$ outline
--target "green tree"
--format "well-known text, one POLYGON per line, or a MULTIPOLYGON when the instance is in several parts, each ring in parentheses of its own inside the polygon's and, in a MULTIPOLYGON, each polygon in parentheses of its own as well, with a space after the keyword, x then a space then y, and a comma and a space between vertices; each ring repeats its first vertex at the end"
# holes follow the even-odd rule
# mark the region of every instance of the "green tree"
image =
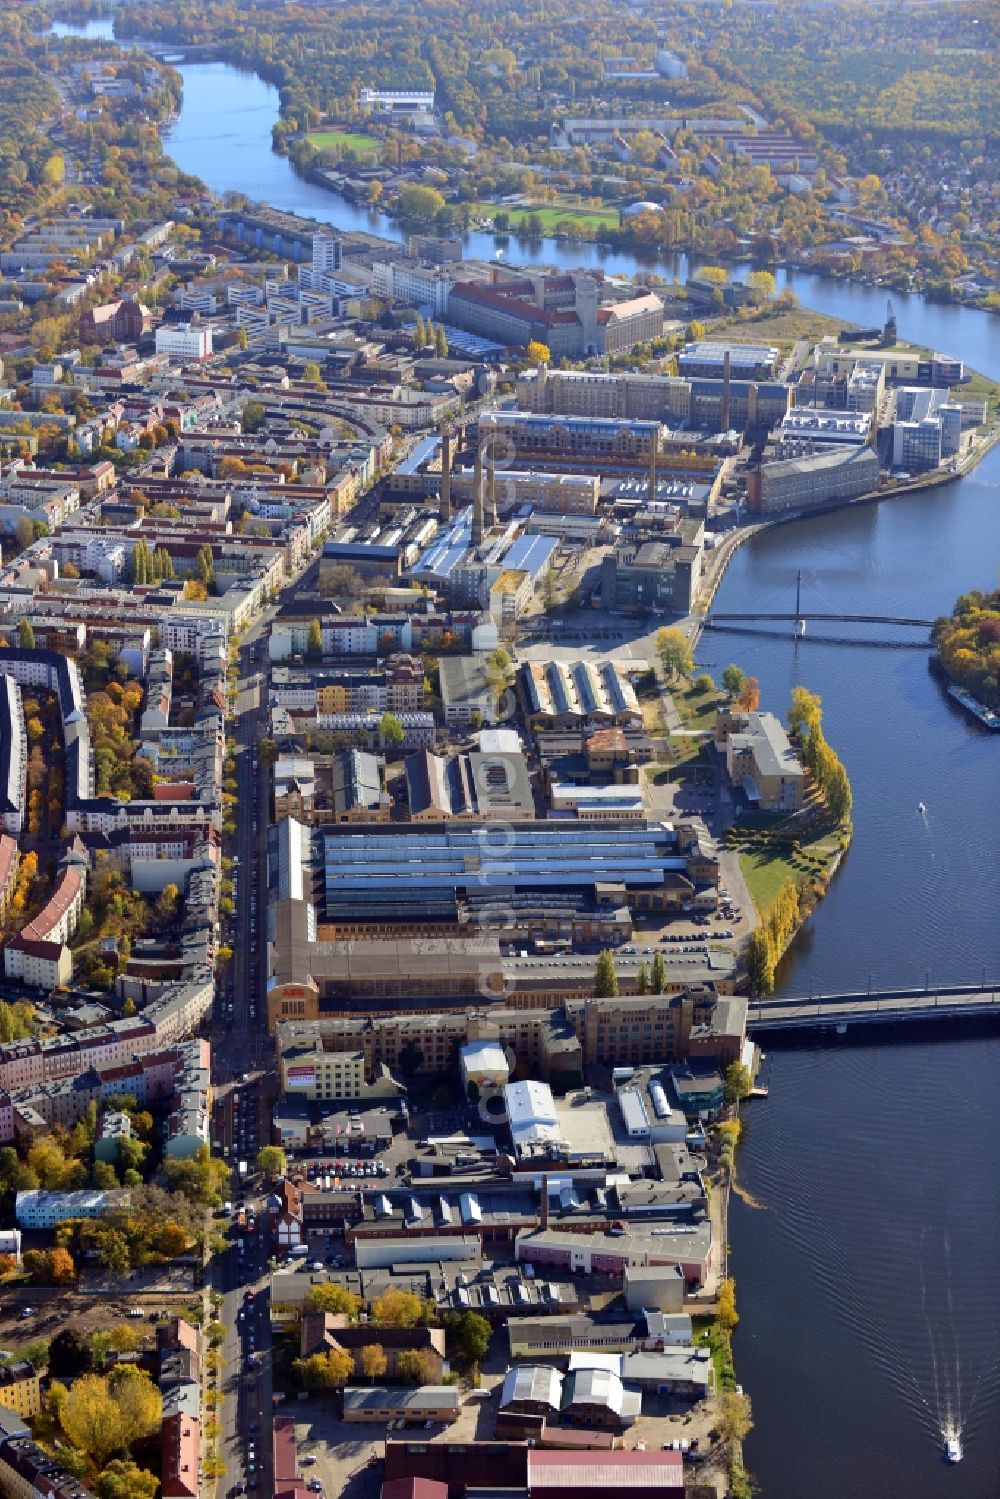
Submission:
POLYGON ((654 953, 651 972, 651 993, 656 994, 663 994, 666 988, 667 980, 665 959, 661 951, 658 950, 654 953))
POLYGON ((398 716, 386 710, 381 716, 379 726, 379 732, 382 743, 388 749, 392 750, 400 748, 405 741, 406 733, 405 726, 398 716))
POLYGON ((318 363, 311 361, 304 364, 303 371, 303 380, 309 384, 318 385, 322 383, 322 375, 320 367, 318 363))
POLYGON ((401 219, 427 224, 434 220, 445 206, 445 199, 436 189, 416 184, 406 184, 400 189, 397 199, 397 210, 401 219))
POLYGON ((442 359, 447 358, 449 351, 449 347, 444 327, 442 324, 437 324, 434 330, 434 345, 436 357, 442 359))
POLYGON ((749 1096, 752 1085, 752 1079, 749 1068, 742 1061, 735 1060, 727 1068, 725 1074, 725 1094, 727 1102, 732 1103, 738 1102, 749 1096))
POLYGON ((619 992, 618 982, 612 954, 609 950, 605 949, 598 956, 595 967, 593 992, 595 998, 607 998, 616 997, 619 992))
POLYGON ((644 961, 640 963, 636 981, 636 993, 644 995, 650 992, 650 983, 649 972, 646 964, 644 961))
POLYGON ((268 1145, 261 1148, 258 1152, 256 1160, 258 1169, 272 1181, 285 1175, 287 1167, 285 1152, 280 1148, 272 1145, 268 1145))
POLYGON ((312 617, 309 622, 307 638, 307 655, 314 660, 322 657, 323 647, 323 641, 321 623, 317 617, 312 617))
POLYGON ((241 424, 243 432, 249 434, 257 432, 264 424, 266 416, 266 407, 260 402, 250 401, 244 406, 241 416, 241 424))
POLYGON ((412 339, 413 346, 416 351, 421 351, 425 346, 427 342, 427 330, 422 316, 418 313, 415 324, 412 339))
POLYGON ((486 659, 484 665, 484 674, 494 700, 498 707, 506 691, 511 679, 513 664, 512 659, 508 651, 502 647, 498 647, 486 659))
POLYGON ((18 645, 21 650, 33 650, 35 646, 35 637, 33 628, 29 619, 22 617, 18 624, 18 645))
POLYGON ((663 627, 656 634, 656 648, 664 674, 670 680, 676 677, 686 678, 690 676, 693 670, 694 662, 690 642, 681 630, 675 627, 663 627))
POLYGON ((477 1313, 470 1311, 465 1311, 448 1320, 447 1329, 449 1339, 454 1347, 455 1354, 467 1365, 478 1364, 484 1359, 488 1351, 492 1330, 489 1322, 477 1313))
POLYGON ((88 1339, 73 1326, 66 1326, 52 1339, 49 1350, 48 1370, 50 1375, 60 1378, 66 1377, 72 1379, 91 1370, 93 1362, 92 1352, 88 1339))
POLYGON ((745 674, 742 668, 734 664, 730 664, 722 672, 722 683, 725 690, 730 696, 734 696, 740 692, 745 678, 745 674))

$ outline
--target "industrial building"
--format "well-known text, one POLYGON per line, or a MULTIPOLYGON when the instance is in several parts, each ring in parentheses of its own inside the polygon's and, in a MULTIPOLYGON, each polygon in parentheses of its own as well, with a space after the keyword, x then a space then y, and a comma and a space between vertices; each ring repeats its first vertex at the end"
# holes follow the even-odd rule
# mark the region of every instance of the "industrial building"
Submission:
POLYGON ((733 343, 700 340, 687 344, 677 357, 679 375, 686 377, 701 377, 721 379, 725 373, 727 364, 731 378, 750 380, 770 380, 778 364, 780 350, 774 346, 733 343))
POLYGON ((877 454, 872 447, 842 445, 815 451, 806 450, 797 455, 766 462, 750 472, 748 478, 748 498, 751 511, 768 514, 808 509, 877 492, 880 478, 880 466, 877 454))

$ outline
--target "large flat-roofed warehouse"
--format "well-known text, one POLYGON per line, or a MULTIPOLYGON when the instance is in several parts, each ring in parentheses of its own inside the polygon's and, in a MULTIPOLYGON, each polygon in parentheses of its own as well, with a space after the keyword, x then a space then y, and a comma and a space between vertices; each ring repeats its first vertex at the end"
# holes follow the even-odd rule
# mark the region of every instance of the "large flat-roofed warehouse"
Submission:
POLYGON ((606 884, 653 895, 688 868, 688 856, 681 850, 677 833, 669 824, 653 822, 611 823, 605 826, 511 822, 500 839, 492 826, 443 824, 395 825, 329 829, 322 831, 326 914, 331 921, 349 910, 359 919, 379 915, 391 920, 416 911, 434 917, 454 911, 456 895, 539 889, 564 891, 606 884))

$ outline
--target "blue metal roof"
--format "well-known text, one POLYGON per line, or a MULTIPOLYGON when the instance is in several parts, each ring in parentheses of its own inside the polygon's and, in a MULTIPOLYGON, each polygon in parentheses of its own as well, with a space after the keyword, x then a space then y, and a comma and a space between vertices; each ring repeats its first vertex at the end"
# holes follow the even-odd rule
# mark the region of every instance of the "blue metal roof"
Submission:
POLYGON ((410 454, 397 466, 396 473, 406 475, 412 474, 435 453, 440 443, 440 437, 436 434, 432 434, 420 440, 410 454))
POLYGON ((539 535, 522 535, 513 542, 504 557, 503 564, 505 568, 527 570, 533 578, 537 578, 549 562, 558 545, 557 538, 539 535))

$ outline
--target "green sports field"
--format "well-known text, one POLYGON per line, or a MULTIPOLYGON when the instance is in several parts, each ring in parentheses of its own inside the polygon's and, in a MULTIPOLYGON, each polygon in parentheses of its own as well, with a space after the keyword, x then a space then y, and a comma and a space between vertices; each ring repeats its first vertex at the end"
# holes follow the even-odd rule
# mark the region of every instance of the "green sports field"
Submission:
POLYGON ((319 150, 352 151, 358 156, 373 160, 378 157, 380 142, 370 135, 344 130, 329 130, 309 133, 308 138, 310 143, 319 150))

